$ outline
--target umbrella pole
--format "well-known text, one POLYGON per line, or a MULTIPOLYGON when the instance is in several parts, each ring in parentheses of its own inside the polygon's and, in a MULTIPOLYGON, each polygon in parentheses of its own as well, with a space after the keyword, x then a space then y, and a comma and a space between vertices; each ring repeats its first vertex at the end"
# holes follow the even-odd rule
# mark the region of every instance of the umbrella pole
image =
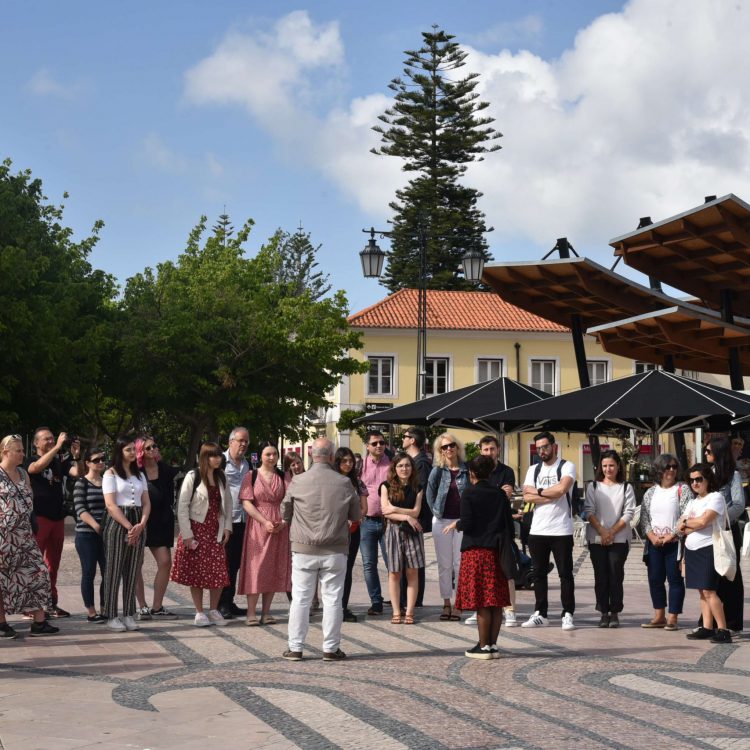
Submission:
MULTIPOLYGON (((580 385, 581 389, 590 387, 590 381, 587 364, 581 319, 579 314, 571 314, 571 328, 574 350, 580 385)), ((588 438, 591 451, 591 458, 595 475, 600 461, 601 450, 598 435, 589 434, 588 438)))
MULTIPOLYGON (((687 451, 686 446, 684 432, 674 432, 673 434, 676 456, 681 466, 687 469, 688 465, 687 451)), ((672 354, 667 354, 665 357, 664 370, 673 374, 675 374, 674 358, 672 354)))

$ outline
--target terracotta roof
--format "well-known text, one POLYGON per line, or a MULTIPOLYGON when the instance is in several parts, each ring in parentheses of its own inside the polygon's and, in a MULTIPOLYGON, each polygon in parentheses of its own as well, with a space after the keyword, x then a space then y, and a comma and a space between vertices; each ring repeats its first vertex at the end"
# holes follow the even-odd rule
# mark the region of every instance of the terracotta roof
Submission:
MULTIPOLYGON (((568 328, 523 310, 505 301, 495 292, 449 291, 427 290, 427 330, 477 330, 498 331, 567 332, 568 328)), ((349 321, 353 327, 363 328, 417 329, 418 289, 402 289, 380 301, 350 316, 349 321)))

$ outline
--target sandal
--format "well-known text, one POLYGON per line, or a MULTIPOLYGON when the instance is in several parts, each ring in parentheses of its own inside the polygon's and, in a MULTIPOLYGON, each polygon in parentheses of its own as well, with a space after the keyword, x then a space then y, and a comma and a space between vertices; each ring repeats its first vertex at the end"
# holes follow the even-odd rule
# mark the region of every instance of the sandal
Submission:
POLYGON ((661 621, 651 621, 647 623, 642 623, 640 627, 650 629, 661 628, 665 628, 667 623, 663 620, 661 621))
POLYGON ((253 617, 254 618, 250 618, 245 621, 245 625, 249 627, 253 627, 260 626, 261 623, 257 618, 253 617))
POLYGON ((266 625, 272 625, 277 624, 277 622, 276 618, 271 615, 265 615, 267 616, 262 616, 261 620, 261 624, 266 625))
POLYGON ((451 611, 452 609, 450 605, 444 605, 443 610, 439 618, 442 621, 449 621, 451 618, 451 611))
POLYGON ((677 620, 672 620, 674 621, 667 621, 667 622, 664 627, 665 632, 666 631, 676 631, 679 629, 678 625, 677 620))
POLYGON ((403 620, 403 624, 408 625, 413 625, 415 624, 414 617, 412 614, 406 614, 403 620))
POLYGON ((399 613, 394 612, 391 619, 391 624, 397 625, 399 624, 403 624, 403 620, 401 614, 399 613))

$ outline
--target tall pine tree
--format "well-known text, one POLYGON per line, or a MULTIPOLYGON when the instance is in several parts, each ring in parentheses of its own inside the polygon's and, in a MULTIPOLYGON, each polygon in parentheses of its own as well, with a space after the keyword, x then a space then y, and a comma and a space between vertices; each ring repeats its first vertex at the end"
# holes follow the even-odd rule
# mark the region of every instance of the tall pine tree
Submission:
POLYGON ((460 182, 470 162, 483 160, 483 154, 501 149, 494 141, 503 136, 491 127, 494 118, 480 115, 488 106, 475 91, 478 75, 474 73, 457 80, 454 71, 464 66, 467 53, 462 51, 452 36, 434 26, 432 32, 422 32, 423 46, 417 51, 406 51, 404 78, 393 79, 388 87, 395 92, 395 102, 379 119, 383 124, 372 128, 381 135, 382 145, 371 151, 378 155, 396 156, 404 161, 403 171, 418 173, 407 186, 396 193, 397 200, 389 204, 394 213, 392 239, 388 266, 381 282, 392 292, 401 288, 417 286, 419 276, 419 235, 423 234, 426 244, 427 282, 428 288, 449 289, 473 288, 464 278, 456 275, 463 255, 467 250, 478 250, 489 260, 484 234, 492 229, 486 226, 484 215, 477 205, 481 193, 460 182))
POLYGON ((277 274, 277 280, 281 283, 286 284, 290 296, 300 296, 308 292, 311 299, 317 301, 326 295, 331 289, 328 275, 318 270, 318 264, 315 257, 321 246, 313 246, 309 235, 301 225, 293 235, 279 231, 278 252, 282 261, 277 274))

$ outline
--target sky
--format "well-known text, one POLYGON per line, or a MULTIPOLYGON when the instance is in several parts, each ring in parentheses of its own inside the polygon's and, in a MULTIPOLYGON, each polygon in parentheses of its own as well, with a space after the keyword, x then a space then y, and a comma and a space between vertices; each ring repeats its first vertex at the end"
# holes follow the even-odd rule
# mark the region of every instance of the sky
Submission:
MULTIPOLYGON (((437 23, 469 52, 464 73, 480 73, 478 90, 500 132, 502 149, 469 167, 465 182, 483 192, 480 206, 494 230, 486 237, 496 262, 540 259, 563 235, 581 253, 609 267, 614 260, 608 241, 635 228, 641 215, 656 221, 701 204, 705 196, 733 193, 750 202, 750 78, 747 74, 750 4, 747 0, 496 0, 380 2, 325 0, 304 5, 283 0, 243 2, 236 0, 107 3, 4 0, 0 3, 0 157, 42 179, 49 201, 65 204, 65 223, 83 238, 98 218, 106 223, 90 261, 124 281, 145 267, 177 258, 202 213, 211 227, 225 210, 237 228, 250 217, 256 222, 246 249, 251 256, 279 227, 292 233, 301 225, 321 247, 317 260, 336 288, 345 289, 353 312, 387 295, 377 281, 363 278, 357 254, 366 243, 363 227, 387 228, 394 192, 408 181, 397 159, 370 154, 379 137, 371 129, 389 103, 388 81, 401 74, 405 50, 419 48, 422 33, 437 23)), ((618 270, 645 282, 620 264, 618 270)))

